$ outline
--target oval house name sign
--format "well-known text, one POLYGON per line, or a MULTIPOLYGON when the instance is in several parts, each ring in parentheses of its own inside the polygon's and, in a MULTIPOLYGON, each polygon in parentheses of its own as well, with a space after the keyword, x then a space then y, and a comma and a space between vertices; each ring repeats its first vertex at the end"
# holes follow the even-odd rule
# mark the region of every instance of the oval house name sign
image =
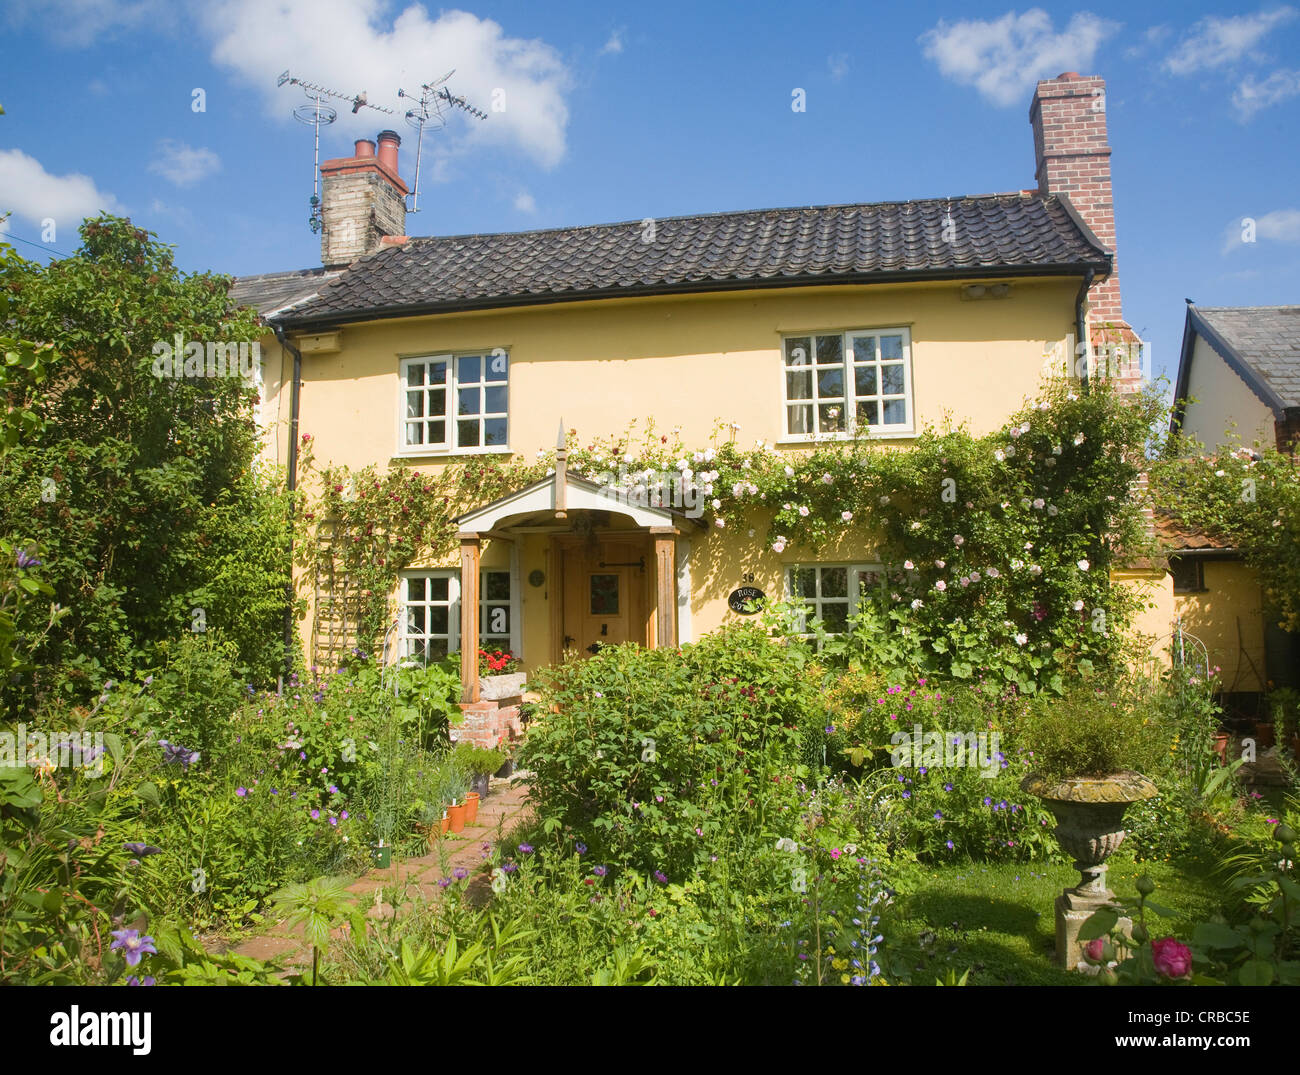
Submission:
POLYGON ((729 608, 742 615, 754 614, 761 608, 766 597, 762 590, 752 586, 743 586, 731 592, 728 599, 729 608), (747 608, 751 603, 753 607, 747 608))

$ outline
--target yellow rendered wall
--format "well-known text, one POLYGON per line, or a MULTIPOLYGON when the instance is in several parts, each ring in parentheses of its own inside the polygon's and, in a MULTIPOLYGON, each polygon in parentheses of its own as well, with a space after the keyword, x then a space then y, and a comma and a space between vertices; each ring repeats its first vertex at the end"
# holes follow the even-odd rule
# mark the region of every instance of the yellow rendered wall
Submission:
POLYGON ((1261 590, 1256 573, 1242 562, 1209 560, 1204 565, 1205 593, 1174 595, 1175 614, 1181 618, 1184 630, 1200 639, 1206 646, 1211 666, 1219 665, 1219 686, 1222 691, 1256 691, 1266 689, 1260 678, 1265 673, 1265 648, 1261 590))
POLYGON ((1257 440, 1269 445, 1275 444, 1274 416, 1271 410, 1199 335, 1194 344, 1187 395, 1194 401, 1187 406, 1183 421, 1184 434, 1194 437, 1208 450, 1213 451, 1222 446, 1234 447, 1237 442, 1231 436, 1235 434, 1243 445, 1253 445, 1257 440))
MULTIPOLYGON (((963 301, 958 283, 824 287, 572 303, 347 325, 339 331, 337 352, 310 351, 329 338, 304 338, 299 436, 310 435, 317 465, 387 465, 398 457, 399 359, 414 355, 505 348, 510 356, 510 447, 515 457, 530 460, 553 445, 561 418, 583 444, 653 418, 660 432, 679 430, 688 447, 708 445, 718 420, 738 423, 740 444, 779 443, 782 418, 782 336, 902 326, 910 330, 915 427, 966 422, 977 436, 995 428, 1039 388, 1047 355, 1069 351, 1077 280, 1014 280, 1009 298, 963 301)), ((783 566, 814 558, 792 546, 779 556, 769 548, 766 519, 753 519, 704 536, 692 531, 690 633, 693 638, 735 617, 725 600, 749 572, 769 596, 784 592, 783 566)), ((526 663, 532 665, 549 659, 548 585, 536 590, 525 582, 532 569, 548 570, 545 540, 528 535, 521 540, 519 570, 526 663)), ((268 424, 267 460, 287 463, 291 359, 270 337, 265 342, 264 417, 268 424)), ((850 535, 815 557, 820 562, 863 562, 872 559, 864 534, 850 535)), ((509 563, 508 545, 490 541, 484 547, 484 566, 509 563)), ((470 455, 402 457, 427 470, 470 455)), ((310 618, 302 626, 304 639, 312 635, 310 618)))

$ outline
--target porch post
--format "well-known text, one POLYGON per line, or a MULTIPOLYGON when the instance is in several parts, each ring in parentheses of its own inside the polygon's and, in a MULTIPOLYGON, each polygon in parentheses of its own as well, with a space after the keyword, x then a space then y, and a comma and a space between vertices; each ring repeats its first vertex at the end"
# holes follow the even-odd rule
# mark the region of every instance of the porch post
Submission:
POLYGON ((479 584, 480 538, 478 534, 461 532, 460 537, 461 559, 460 627, 462 703, 473 703, 479 701, 478 655, 479 623, 479 584))
POLYGON ((651 527, 650 532, 653 537, 656 572, 656 635, 655 644, 657 648, 677 646, 677 611, 675 541, 677 530, 671 527, 651 527))

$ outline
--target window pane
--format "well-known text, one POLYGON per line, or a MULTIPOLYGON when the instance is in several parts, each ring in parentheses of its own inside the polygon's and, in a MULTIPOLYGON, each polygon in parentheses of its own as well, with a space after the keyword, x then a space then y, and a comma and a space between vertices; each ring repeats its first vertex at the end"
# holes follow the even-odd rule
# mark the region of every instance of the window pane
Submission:
POLYGON ((847 597, 847 568, 842 567, 822 568, 822 576, 821 597, 847 597))
POLYGON ((407 600, 420 601, 424 600, 425 587, 426 579, 422 578, 409 578, 407 581, 407 600))
POLYGON ((811 341, 809 337, 795 337, 785 340, 785 355, 787 364, 793 366, 801 366, 808 365, 811 359, 811 341))
POLYGON ((508 375, 508 355, 489 355, 486 360, 486 380, 490 382, 501 382, 506 380, 508 375))
POLYGON ((448 605, 433 605, 429 609, 430 634, 449 634, 449 618, 450 610, 448 605))
POLYGON ((481 378, 481 361, 480 356, 464 356, 457 359, 457 379, 459 384, 469 384, 479 382, 481 378))
POLYGON ((827 369, 819 369, 817 377, 818 394, 819 398, 842 398, 844 385, 843 367, 834 367, 827 369))
POLYGON ((590 578, 590 614, 595 616, 604 615, 619 615, 619 574, 592 574, 590 578))
POLYGON ((868 336, 855 336, 852 341, 854 361, 859 362, 875 361, 875 338, 868 336))
POLYGON ((407 412, 406 416, 409 418, 419 418, 424 416, 424 402, 425 396, 423 391, 408 391, 407 396, 407 412))
POLYGON ((865 425, 874 426, 878 424, 878 404, 873 401, 871 402, 862 402, 858 404, 857 413, 857 420, 860 425, 867 424, 865 425))
POLYGON ((458 415, 476 415, 480 413, 480 390, 477 386, 470 388, 462 388, 458 390, 458 415))
POLYGON ((426 620, 425 616, 426 610, 423 606, 416 605, 408 607, 407 614, 407 630, 410 635, 421 635, 426 633, 426 620))
POLYGON ((422 639, 412 639, 408 641, 408 655, 415 659, 422 661, 426 661, 426 642, 422 639))
POLYGON ((860 366, 855 368, 855 391, 858 396, 873 396, 877 394, 877 369, 873 366, 860 366))
POLYGON ((422 425, 418 423, 408 423, 406 427, 406 443, 409 445, 419 445, 424 443, 424 429, 422 425))
POLYGON ((882 386, 882 394, 887 395, 904 393, 904 367, 900 363, 881 366, 882 386))
POLYGON ((486 599, 497 601, 508 601, 510 597, 510 576, 509 572, 490 571, 485 573, 484 580, 484 594, 486 599))
POLYGON ((429 406, 428 411, 429 415, 443 416, 446 412, 446 389, 441 388, 428 391, 429 406))
POLYGON ((503 418, 486 419, 484 423, 485 431, 484 445, 489 446, 505 446, 507 442, 507 420, 503 418))
POLYGON ((424 645, 424 649, 427 657, 436 660, 446 657, 448 652, 447 639, 429 639, 424 645))
POLYGON ((881 361, 899 360, 903 358, 902 336, 898 335, 880 336, 881 361))
POLYGON ((820 611, 824 629, 830 633, 843 633, 847 630, 848 608, 847 602, 831 602, 822 604, 820 611))
POLYGON ((457 421, 458 433, 458 447, 475 447, 480 446, 479 433, 479 423, 477 419, 457 421))
POLYGON ((811 371, 787 372, 786 378, 787 386, 787 400, 811 399, 812 395, 812 376, 811 371))
POLYGON ((906 404, 904 400, 889 400, 884 403, 884 419, 883 424, 890 425, 901 425, 906 424, 906 404))
POLYGON ((446 440, 446 423, 442 421, 428 422, 428 432, 429 436, 428 441, 431 444, 444 444, 446 440))
POLYGON ((485 606, 483 620, 485 630, 495 636, 508 638, 510 628, 509 623, 509 607, 504 605, 495 605, 491 606, 485 606))
POLYGON ((484 412, 503 414, 507 411, 507 390, 503 385, 486 388, 484 395, 484 412))
POLYGON ((819 412, 820 432, 825 433, 844 432, 844 407, 842 403, 824 404, 819 406, 819 412))
POLYGON ((789 417, 789 434, 806 434, 811 432, 812 410, 810 405, 788 407, 789 417))
POLYGON ((430 600, 444 602, 449 601, 449 579, 444 576, 434 576, 429 579, 429 592, 430 600))
POLYGON ((816 579, 816 568, 806 567, 808 568, 795 568, 791 570, 792 592, 794 596, 803 597, 815 597, 816 579))
POLYGON ((816 341, 817 361, 818 365, 838 364, 843 365, 843 337, 839 335, 832 336, 817 336, 816 341))
POLYGON ((412 363, 407 366, 407 382, 410 387, 421 386, 425 383, 425 372, 426 366, 421 363, 412 363))

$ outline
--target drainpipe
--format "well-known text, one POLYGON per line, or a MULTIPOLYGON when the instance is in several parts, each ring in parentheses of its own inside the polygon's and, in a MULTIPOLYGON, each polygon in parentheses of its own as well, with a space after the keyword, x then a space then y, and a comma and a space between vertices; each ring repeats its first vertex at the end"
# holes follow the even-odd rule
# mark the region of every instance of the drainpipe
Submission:
POLYGON ((1076 298, 1076 353, 1075 357, 1076 367, 1080 356, 1085 360, 1080 378, 1081 386, 1087 388, 1088 380, 1086 361, 1090 342, 1087 336, 1086 313, 1085 308, 1087 295, 1095 276, 1095 271, 1090 268, 1086 270, 1084 279, 1076 298), (1084 344, 1083 355, 1079 355, 1078 344, 1084 344))
MULTIPOLYGON (((297 487, 297 465, 299 445, 300 386, 302 357, 300 350, 288 341, 281 325, 272 321, 271 328, 283 351, 287 351, 293 355, 293 373, 291 385, 291 403, 287 481, 287 487, 290 494, 290 522, 292 525, 295 502, 293 496, 297 487)), ((286 584, 284 622, 284 664, 286 677, 293 671, 294 643, 293 609, 295 596, 292 576, 293 554, 294 547, 291 528, 289 540, 290 579, 286 584)))

